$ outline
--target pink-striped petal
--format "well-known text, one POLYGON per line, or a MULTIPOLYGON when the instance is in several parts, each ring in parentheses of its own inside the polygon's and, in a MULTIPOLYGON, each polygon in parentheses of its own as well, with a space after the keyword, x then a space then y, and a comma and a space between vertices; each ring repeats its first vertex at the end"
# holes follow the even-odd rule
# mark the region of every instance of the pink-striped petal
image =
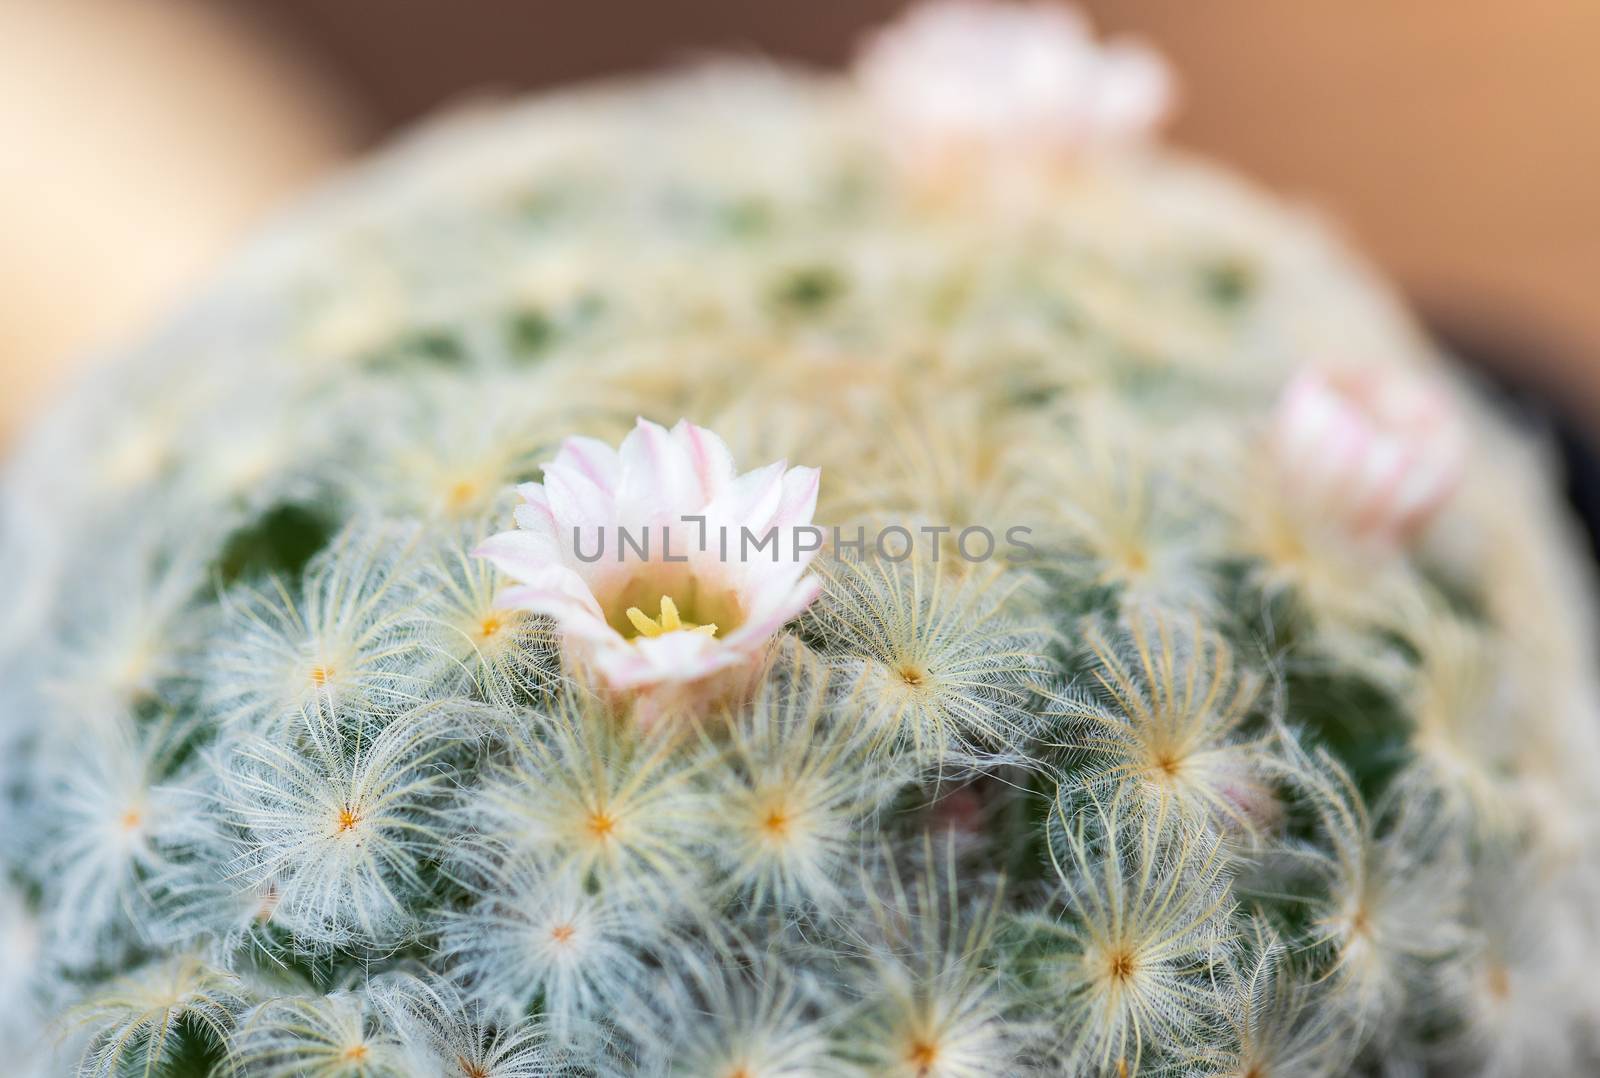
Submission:
POLYGON ((782 496, 778 505, 769 523, 785 531, 810 524, 814 516, 820 484, 820 469, 808 467, 794 467, 784 475, 782 496))
POLYGON ((518 530, 498 533, 484 539, 472 551, 472 556, 487 559, 509 577, 521 581, 540 576, 552 567, 561 565, 561 552, 553 537, 540 532, 518 530))
POLYGON ((780 461, 738 476, 716 502, 707 507, 706 514, 709 520, 736 530, 745 527, 758 536, 762 536, 771 525, 772 518, 782 502, 785 463, 780 461))
POLYGON ((573 436, 564 440, 554 461, 545 465, 546 476, 553 470, 569 472, 583 477, 606 495, 615 497, 620 475, 620 462, 617 450, 594 438, 583 436, 573 436))
POLYGON ((681 419, 672 430, 672 436, 686 455, 699 487, 699 499, 702 505, 711 504, 734 480, 736 473, 732 455, 724 441, 713 432, 681 419))

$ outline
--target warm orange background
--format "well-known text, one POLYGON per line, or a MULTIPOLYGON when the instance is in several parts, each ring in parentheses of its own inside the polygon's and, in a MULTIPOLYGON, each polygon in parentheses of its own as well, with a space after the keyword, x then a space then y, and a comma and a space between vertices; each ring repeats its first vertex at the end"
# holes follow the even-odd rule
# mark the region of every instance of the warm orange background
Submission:
POLYGON ((1269 0, 1100 0, 1090 4, 1103 27, 1146 31, 1167 52, 1183 76, 1188 92, 1176 134, 1280 188, 1322 204, 1403 282, 1429 315, 1465 336, 1498 337, 1547 377, 1582 392, 1591 418, 1600 418, 1600 5, 1584 0, 1352 0, 1276 3, 1269 0))
POLYGON ((280 200, 326 172, 351 144, 350 123, 336 107, 336 83, 317 79, 293 54, 229 16, 200 4, 144 0, 0 0, 0 443, 86 350, 107 348, 141 333, 197 284, 217 258, 280 200))
MULTIPOLYGON (((239 231, 346 152, 441 104, 491 88, 537 87, 737 48, 828 64, 843 61, 857 32, 904 5, 896 0, 404 0, 0 0, 0 155, 0 235, 0 431, 65 352, 135 333, 183 292, 239 231)), ((1430 317, 1458 335, 1503 346, 1519 375, 1552 382, 1600 423, 1600 119, 1600 2, 1567 0, 1088 0, 1101 28, 1140 33, 1169 54, 1182 77, 1186 100, 1173 137, 1224 159, 1286 193, 1320 203, 1402 281, 1430 317)))

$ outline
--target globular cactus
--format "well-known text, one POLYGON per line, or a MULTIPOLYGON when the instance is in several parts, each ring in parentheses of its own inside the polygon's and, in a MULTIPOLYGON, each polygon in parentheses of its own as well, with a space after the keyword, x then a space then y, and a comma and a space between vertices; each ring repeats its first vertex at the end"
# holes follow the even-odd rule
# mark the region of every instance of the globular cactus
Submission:
POLYGON ((1059 9, 930 8, 876 41, 849 80, 738 66, 568 94, 446 123, 374 162, 263 237, 167 332, 96 374, 16 448, 0 505, 0 758, 6 799, 0 993, 7 1073, 317 1075, 1316 1075, 1424 1072, 1559 1076, 1593 1072, 1600 1017, 1600 794, 1589 590, 1540 453, 1454 376, 1381 284, 1309 222, 1143 137, 1168 95, 1161 67, 1131 45, 1101 50, 1059 9))

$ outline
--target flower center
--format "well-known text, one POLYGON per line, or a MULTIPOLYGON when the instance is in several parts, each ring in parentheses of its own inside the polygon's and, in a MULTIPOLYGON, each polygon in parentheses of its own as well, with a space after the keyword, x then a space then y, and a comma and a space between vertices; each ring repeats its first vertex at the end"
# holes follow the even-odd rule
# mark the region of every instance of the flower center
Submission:
POLYGON ((714 637, 718 628, 716 624, 697 624, 682 620, 676 603, 670 596, 663 594, 660 600, 660 614, 658 619, 649 618, 639 607, 627 607, 626 616, 639 635, 648 638, 654 638, 675 631, 694 632, 714 637))

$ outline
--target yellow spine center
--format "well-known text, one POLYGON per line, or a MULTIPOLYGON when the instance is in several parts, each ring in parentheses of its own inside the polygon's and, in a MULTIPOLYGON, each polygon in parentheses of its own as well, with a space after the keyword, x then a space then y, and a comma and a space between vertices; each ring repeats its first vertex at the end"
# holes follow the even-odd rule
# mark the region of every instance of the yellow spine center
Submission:
POLYGON ((918 1075, 927 1075, 938 1062, 939 1050, 937 1045, 926 1041, 918 1041, 912 1045, 907 1055, 908 1062, 915 1068, 918 1075))
POLYGON ((458 512, 471 507, 479 498, 481 494, 481 487, 477 481, 470 479, 461 479, 449 485, 445 495, 445 506, 448 511, 458 512))
POLYGON ((605 810, 596 810, 591 812, 587 821, 588 830, 596 839, 604 841, 610 839, 615 833, 617 826, 617 819, 605 810))

